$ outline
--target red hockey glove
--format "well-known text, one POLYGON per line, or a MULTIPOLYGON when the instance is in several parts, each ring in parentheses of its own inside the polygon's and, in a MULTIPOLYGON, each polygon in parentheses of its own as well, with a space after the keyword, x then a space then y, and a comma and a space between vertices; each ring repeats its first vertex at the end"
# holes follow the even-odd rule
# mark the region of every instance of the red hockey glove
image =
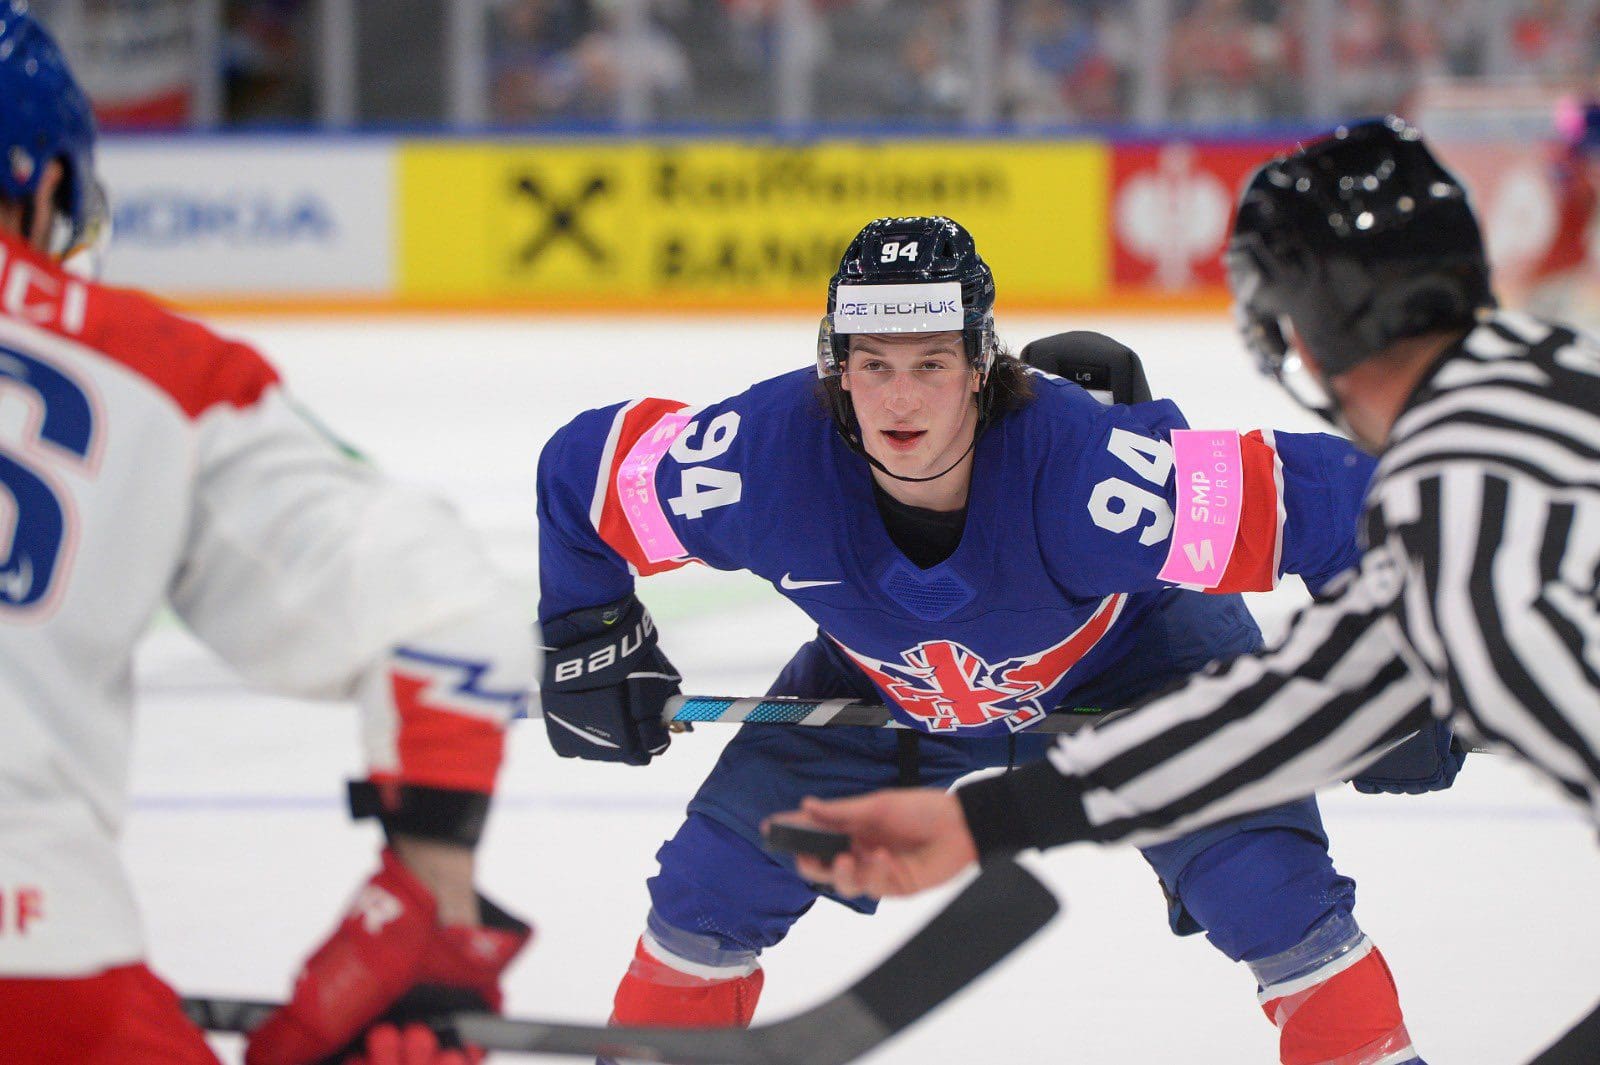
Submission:
MULTIPOLYGON (((389 849, 383 851, 381 868, 362 888, 342 922, 302 967, 290 1001, 250 1034, 245 1065, 307 1065, 311 1063, 364 1061, 369 1065, 450 1065, 436 1041, 424 1052, 415 1025, 397 1029, 407 1021, 458 1010, 498 1011, 501 1004, 499 976, 532 935, 530 927, 479 896, 480 926, 438 926, 434 896, 389 849)), ((456 1051, 461 1062, 474 1061, 471 1052, 456 1051)))

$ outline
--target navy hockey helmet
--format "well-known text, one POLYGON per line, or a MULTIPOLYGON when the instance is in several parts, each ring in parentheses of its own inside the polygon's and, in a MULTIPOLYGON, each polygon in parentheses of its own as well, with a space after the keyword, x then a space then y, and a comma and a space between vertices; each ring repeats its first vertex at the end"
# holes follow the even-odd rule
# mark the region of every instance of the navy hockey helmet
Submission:
POLYGON ((995 290, 992 272, 978 253, 971 233, 954 221, 941 215, 874 219, 849 244, 828 287, 827 312, 818 331, 817 372, 825 385, 836 424, 848 443, 860 450, 860 434, 848 394, 840 385, 839 376, 846 369, 851 335, 959 331, 963 334, 966 356, 984 384, 978 395, 980 419, 985 419, 990 406, 993 368, 1000 352, 992 318, 995 290))
POLYGON ((105 198, 96 177, 94 165, 95 121, 89 100, 73 76, 57 43, 29 10, 25 0, 0 0, 0 98, 5 101, 0 113, 0 195, 26 205, 36 191, 50 161, 61 161, 65 174, 57 198, 56 222, 50 237, 49 254, 64 260, 103 241, 109 226, 105 198))
POLYGON ((1334 421, 1334 405, 1306 376, 1286 337, 1285 320, 1313 353, 1325 377, 1336 377, 1402 339, 1435 332, 1471 328, 1480 310, 1495 306, 1482 239, 1465 187, 1429 152, 1416 128, 1391 115, 1340 127, 1330 136, 1262 165, 1246 185, 1225 255, 1240 331, 1262 368, 1303 403, 1334 421))

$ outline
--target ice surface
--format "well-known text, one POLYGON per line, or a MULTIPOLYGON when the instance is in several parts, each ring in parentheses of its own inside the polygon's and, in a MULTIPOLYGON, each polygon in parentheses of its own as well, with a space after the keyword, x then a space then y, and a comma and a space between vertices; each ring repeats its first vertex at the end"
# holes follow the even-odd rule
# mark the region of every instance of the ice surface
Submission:
MULTIPOLYGON (((261 343, 308 406, 395 476, 450 496, 535 604, 534 459, 547 434, 581 408, 651 393, 704 403, 813 358, 814 318, 506 318, 230 321, 225 328, 261 343)), ((127 845, 158 970, 185 992, 281 997, 300 958, 325 931, 373 861, 375 830, 350 824, 341 807, 342 780, 359 770, 352 711, 253 693, 169 622, 154 631, 139 661, 144 692, 127 845)), ((1337 789, 1323 799, 1337 864, 1360 882, 1357 916, 1389 957, 1418 1047, 1436 1065, 1499 1065, 1524 1059, 1600 996, 1600 911, 1592 904, 1600 871, 1593 833, 1525 770, 1501 757, 1474 756, 1452 792, 1424 797, 1369 797, 1337 789)), ((1170 936, 1156 880, 1135 852, 1070 848, 1035 861, 1068 908, 1051 930, 945 1009, 868 1059, 880 1065, 1035 1062, 1220 1064, 1275 1061, 1275 1033, 1257 1010, 1251 978, 1198 940, 1170 936)), ((557 760, 546 750, 539 725, 517 727, 481 861, 486 891, 539 925, 539 938, 506 981, 511 1013, 601 1022, 641 925, 654 852, 731 732, 706 725, 647 770, 557 760)), ((811 626, 768 586, 749 578, 698 570, 654 578, 641 585, 691 691, 757 694, 811 626)), ((1195 426, 1318 427, 1252 371, 1223 319, 1065 317, 1003 320, 1002 335, 1014 345, 1062 328, 1102 328, 1142 351, 1156 394, 1178 398, 1195 426)), ((890 903, 872 920, 823 902, 766 958, 767 990, 756 1020, 776 1020, 832 994, 887 953, 947 896, 890 903)), ((1252 604, 1276 626, 1302 593, 1286 588, 1252 604)), ((217 1040, 227 1060, 237 1060, 237 1040, 217 1040)))

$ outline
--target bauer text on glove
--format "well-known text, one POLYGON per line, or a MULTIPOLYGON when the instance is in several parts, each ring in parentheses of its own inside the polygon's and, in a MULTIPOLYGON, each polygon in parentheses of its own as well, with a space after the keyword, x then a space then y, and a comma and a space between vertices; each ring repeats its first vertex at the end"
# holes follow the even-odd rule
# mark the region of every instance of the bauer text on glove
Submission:
POLYGON ((671 740, 663 720, 667 698, 679 693, 680 676, 657 646, 657 634, 649 612, 631 595, 612 604, 579 611, 548 621, 543 628, 546 647, 541 695, 544 719, 552 747, 560 756, 643 765, 665 750, 671 740))

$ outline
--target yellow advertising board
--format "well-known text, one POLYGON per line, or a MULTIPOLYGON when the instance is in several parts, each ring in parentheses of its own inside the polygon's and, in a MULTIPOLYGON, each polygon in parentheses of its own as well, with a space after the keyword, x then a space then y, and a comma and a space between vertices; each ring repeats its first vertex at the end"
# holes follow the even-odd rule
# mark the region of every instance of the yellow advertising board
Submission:
POLYGON ((408 141, 399 147, 398 296, 421 301, 498 300, 605 306, 728 305, 820 308, 823 288, 848 240, 866 221, 882 215, 948 214, 968 226, 997 275, 1001 306, 1088 301, 1105 295, 1110 276, 1107 215, 1109 148, 1090 142, 910 141, 834 141, 805 144, 698 141, 623 142, 408 141))

